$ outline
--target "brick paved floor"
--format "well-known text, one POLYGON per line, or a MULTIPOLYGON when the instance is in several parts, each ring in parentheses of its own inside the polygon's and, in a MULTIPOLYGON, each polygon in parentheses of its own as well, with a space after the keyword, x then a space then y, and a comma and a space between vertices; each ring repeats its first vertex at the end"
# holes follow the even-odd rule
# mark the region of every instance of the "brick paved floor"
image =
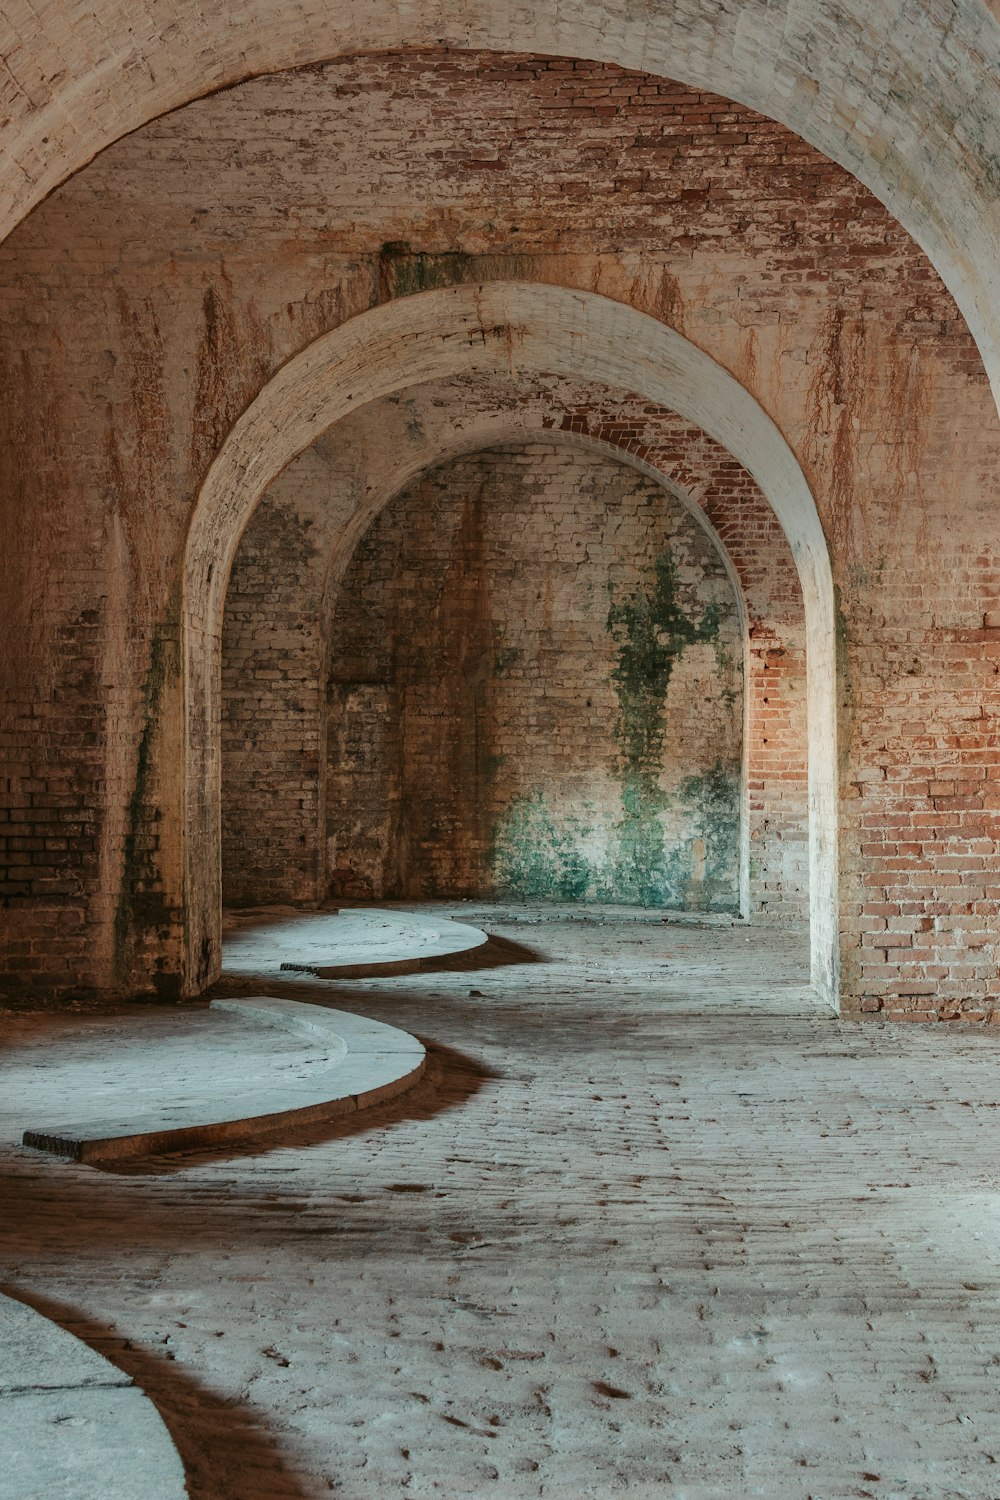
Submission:
MULTIPOLYGON (((989 1029, 839 1022, 812 1011, 801 987, 802 935, 642 922, 521 921, 508 911, 487 922, 502 941, 440 973, 357 983, 285 982, 273 970, 259 975, 253 990, 325 1001, 415 1031, 433 1052, 427 1076, 410 1095, 346 1130, 306 1133, 282 1144, 94 1171, 18 1148, 24 1100, 2 1094, 0 1250, 5 1288, 30 1299, 136 1377, 159 1406, 183 1454, 194 1500, 379 1499, 384 1496, 595 1497, 896 1497, 900 1500, 1000 1497, 1000 1035, 989 1029)), ((124 1087, 140 1027, 153 1047, 169 1047, 177 1011, 5 1016, 6 1058, 35 1083, 32 1108, 111 1067, 124 1087)), ((249 992, 244 975, 220 988, 249 992)))

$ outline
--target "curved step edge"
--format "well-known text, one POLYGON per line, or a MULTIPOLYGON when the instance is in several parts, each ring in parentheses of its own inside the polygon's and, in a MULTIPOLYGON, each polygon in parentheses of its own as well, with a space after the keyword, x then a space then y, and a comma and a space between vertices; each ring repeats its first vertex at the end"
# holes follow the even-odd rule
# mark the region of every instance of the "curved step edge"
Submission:
POLYGON ((236 1141, 261 1134, 274 1135, 287 1128, 326 1123, 391 1100, 414 1085, 426 1067, 426 1053, 421 1043, 408 1032, 353 1014, 303 1002, 265 997, 213 1000, 210 1009, 232 1013, 250 1024, 268 1025, 313 1038, 338 1059, 319 1068, 314 1082, 303 1078, 256 1096, 253 1113, 219 1116, 199 1106, 199 1118, 191 1118, 193 1108, 168 1106, 148 1116, 125 1121, 99 1121, 24 1131, 23 1145, 85 1163, 113 1161, 236 1141))
POLYGON ((187 1495, 183 1466, 167 1428, 152 1401, 130 1377, 81 1340, 21 1300, 0 1293, 0 1449, 3 1453, 3 1493, 7 1500, 38 1500, 39 1496, 72 1496, 75 1500, 183 1500, 187 1495))

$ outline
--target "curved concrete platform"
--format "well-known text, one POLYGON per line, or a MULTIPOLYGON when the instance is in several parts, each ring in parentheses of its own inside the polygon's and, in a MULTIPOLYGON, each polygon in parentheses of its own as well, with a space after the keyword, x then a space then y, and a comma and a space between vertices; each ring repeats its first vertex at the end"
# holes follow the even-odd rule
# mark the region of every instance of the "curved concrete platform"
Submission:
POLYGON ((150 1098, 151 1090, 146 1090, 146 1108, 128 1114, 24 1130, 22 1140, 28 1146, 83 1162, 107 1161, 232 1141, 285 1127, 326 1122, 395 1097, 418 1080, 426 1064, 426 1053, 418 1039, 394 1027, 341 1011, 285 999, 257 997, 213 1001, 210 1010, 234 1022, 225 1035, 225 1043, 201 1048, 192 1067, 189 1059, 183 1097, 172 1101, 150 1098), (305 1042, 282 1071, 279 1083, 260 1082, 261 1073, 241 1069, 240 1037, 244 1027, 276 1028, 305 1042))
POLYGON ((0 1452, 3 1456, 2 1494, 9 1500, 172 1500, 182 1500, 187 1493, 182 1464, 167 1429, 151 1401, 132 1379, 80 1340, 22 1302, 0 1294, 0 1452))
POLYGON ((226 973, 261 972, 262 967, 275 967, 281 971, 307 973, 326 979, 354 979, 412 973, 435 965, 439 960, 480 947, 488 941, 488 934, 480 928, 442 916, 370 907, 304 913, 292 910, 228 914, 223 966, 226 973))

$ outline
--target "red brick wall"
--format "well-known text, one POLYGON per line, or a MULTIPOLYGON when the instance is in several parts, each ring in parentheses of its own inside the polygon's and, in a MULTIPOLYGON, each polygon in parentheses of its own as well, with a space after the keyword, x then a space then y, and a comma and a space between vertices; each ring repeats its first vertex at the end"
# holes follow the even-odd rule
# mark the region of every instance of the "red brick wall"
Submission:
POLYGON ((739 813, 742 728, 742 637, 736 599, 721 558, 696 520, 660 484, 612 460, 559 445, 537 443, 469 455, 433 469, 393 500, 363 539, 344 577, 331 633, 329 822, 331 894, 414 897, 494 894, 523 899, 608 901, 738 911, 739 813), (631 651, 656 656, 664 692, 632 693, 631 651), (380 734, 389 738, 381 756, 370 752, 380 734))
POLYGON ((149 988, 176 965, 181 869, 178 799, 178 566, 192 500, 220 440, 266 378, 310 339, 381 298, 458 278, 511 277, 580 286, 627 301, 676 327, 739 378, 781 427, 811 483, 827 535, 840 600, 844 977, 847 998, 898 1013, 991 1015, 997 1002, 994 761, 997 745, 995 649, 998 422, 972 338, 924 256, 861 185, 779 126, 724 101, 610 67, 448 53, 364 59, 254 81, 152 123, 115 146, 42 204, 0 250, 3 383, 0 490, 6 631, 0 657, 9 684, 5 775, 15 840, 42 840, 43 848, 10 847, 5 915, 19 982, 149 988), (50 797, 72 797, 65 851, 43 818, 50 797))
MULTIPOLYGON (((739 582, 747 617, 749 908, 755 919, 803 921, 807 914, 804 633, 802 594, 786 540, 751 476, 700 430, 643 400, 564 379, 520 377, 429 382, 400 400, 383 401, 346 420, 289 466, 271 488, 241 543, 229 591, 224 638, 224 888, 229 900, 311 899, 322 892, 323 849, 313 814, 327 798, 320 776, 289 748, 318 743, 315 694, 301 689, 309 658, 322 656, 323 567, 297 565, 298 551, 327 560, 335 577, 344 563, 344 537, 359 492, 392 493, 391 474, 401 459, 421 467, 457 440, 450 415, 460 409, 463 435, 481 431, 483 443, 515 431, 539 436, 553 428, 587 455, 610 449, 650 465, 678 487, 725 539, 728 556, 739 582), (290 672, 285 633, 294 618, 302 673, 290 672), (268 754, 291 765, 288 777, 257 773, 268 754)), ((383 763, 399 743, 386 672, 353 688, 349 755, 387 798, 383 763)), ((348 835, 356 860, 364 850, 365 877, 349 888, 357 895, 383 889, 380 872, 399 816, 375 809, 376 793, 359 798, 358 786, 332 794, 332 804, 354 808, 348 835)), ((362 628, 372 601, 355 579, 340 607, 354 630, 362 628)))

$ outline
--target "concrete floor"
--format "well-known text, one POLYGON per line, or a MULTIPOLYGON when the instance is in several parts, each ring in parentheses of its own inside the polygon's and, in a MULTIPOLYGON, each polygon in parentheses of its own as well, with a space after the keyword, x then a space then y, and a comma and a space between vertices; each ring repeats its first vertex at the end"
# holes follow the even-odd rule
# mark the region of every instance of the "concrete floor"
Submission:
MULTIPOLYGON (((803 936, 652 922, 537 920, 541 913, 457 909, 501 938, 439 973, 348 983, 284 980, 266 966, 252 989, 325 1002, 415 1031, 432 1051, 428 1073, 409 1095, 345 1128, 302 1134, 278 1147, 193 1155, 98 1172, 18 1148, 23 1101, 2 1093, 0 1250, 6 1288, 53 1315, 132 1375, 156 1401, 185 1460, 193 1500, 376 1499, 391 1495, 539 1497, 877 1497, 1000 1497, 1000 1038, 994 1030, 838 1022, 812 1008, 802 985, 803 936)), ((34 1069, 39 1093, 69 1089, 77 1063, 114 1065, 116 1016, 5 1016, 6 1056, 34 1069)), ((245 973, 220 988, 249 992, 245 973)))

